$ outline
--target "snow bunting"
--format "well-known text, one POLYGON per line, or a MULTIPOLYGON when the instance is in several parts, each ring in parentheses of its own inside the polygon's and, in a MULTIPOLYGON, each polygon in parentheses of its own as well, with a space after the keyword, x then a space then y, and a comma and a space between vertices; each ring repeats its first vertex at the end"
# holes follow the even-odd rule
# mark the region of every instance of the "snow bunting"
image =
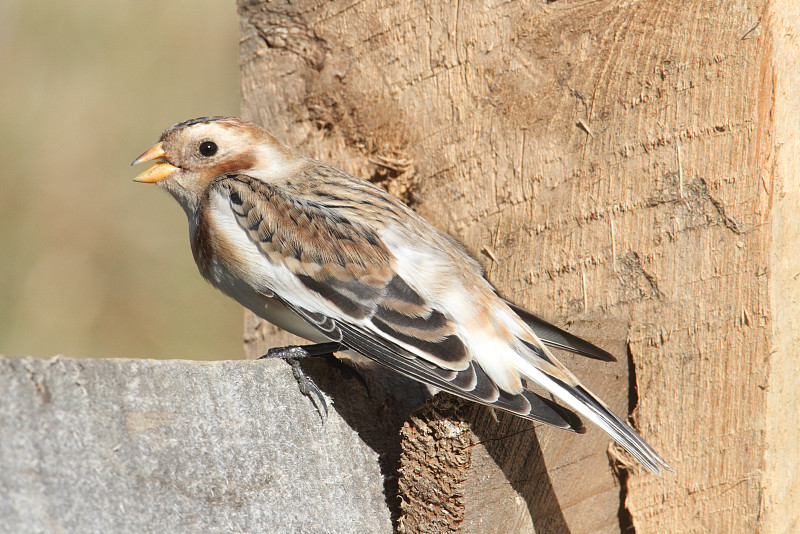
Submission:
POLYGON ((132 162, 157 161, 134 180, 161 185, 178 201, 188 216, 192 254, 204 279, 261 317, 310 341, 357 352, 404 375, 453 394, 536 421, 578 432, 585 431, 577 413, 599 426, 647 468, 656 473, 672 468, 636 433, 581 384, 575 376, 553 356, 547 345, 603 360, 614 360, 608 353, 501 299, 484 277, 479 266, 454 239, 433 227, 398 199, 370 183, 293 151, 260 127, 233 117, 206 117, 180 123, 163 132, 158 143, 132 162), (558 399, 565 407, 527 388, 535 385, 558 399))

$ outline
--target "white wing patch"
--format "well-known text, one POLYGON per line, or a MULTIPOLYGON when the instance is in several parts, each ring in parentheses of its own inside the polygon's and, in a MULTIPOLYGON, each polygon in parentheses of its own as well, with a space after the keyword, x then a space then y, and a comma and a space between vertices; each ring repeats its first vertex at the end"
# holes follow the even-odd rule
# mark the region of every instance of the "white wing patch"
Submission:
MULTIPOLYGON (((446 255, 435 249, 425 251, 425 244, 405 235, 399 227, 389 226, 380 233, 380 237, 390 251, 398 258, 397 267, 398 274, 417 292, 426 300, 437 303, 454 321, 458 328, 458 335, 474 359, 500 388, 512 393, 518 393, 523 390, 518 371, 509 363, 519 357, 514 344, 507 341, 511 336, 499 336, 491 329, 487 331, 484 318, 478 317, 481 309, 479 292, 483 291, 492 292, 488 284, 480 276, 479 285, 472 291, 467 290, 461 282, 461 277, 452 272, 453 264, 446 255)), ((503 329, 504 325, 494 325, 503 329)))

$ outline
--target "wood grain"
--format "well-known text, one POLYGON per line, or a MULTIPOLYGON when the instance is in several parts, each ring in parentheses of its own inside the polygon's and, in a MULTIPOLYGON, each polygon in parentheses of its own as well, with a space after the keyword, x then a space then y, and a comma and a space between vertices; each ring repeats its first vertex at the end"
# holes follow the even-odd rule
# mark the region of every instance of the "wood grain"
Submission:
MULTIPOLYGON (((387 187, 433 223, 466 243, 502 295, 589 338, 620 357, 617 365, 564 359, 618 414, 631 412, 637 428, 676 469, 677 475, 657 478, 632 465, 594 428, 582 437, 538 428, 476 408, 425 412, 405 433, 407 466, 425 459, 426 429, 452 417, 453 424, 469 423, 473 438, 453 493, 460 499, 453 521, 415 522, 425 502, 404 509, 403 525, 421 525, 417 531, 522 532, 698 532, 786 531, 793 521, 786 510, 799 489, 767 446, 790 456, 796 474, 796 433, 773 430, 799 418, 797 402, 784 402, 797 385, 797 330, 785 310, 797 311, 797 225, 796 151, 776 148, 795 145, 796 85, 797 38, 797 12, 788 2, 642 0, 637 2, 394 2, 390 0, 269 2, 241 2, 243 113, 302 151, 387 187)), ((409 469, 419 485, 436 484, 409 469)))

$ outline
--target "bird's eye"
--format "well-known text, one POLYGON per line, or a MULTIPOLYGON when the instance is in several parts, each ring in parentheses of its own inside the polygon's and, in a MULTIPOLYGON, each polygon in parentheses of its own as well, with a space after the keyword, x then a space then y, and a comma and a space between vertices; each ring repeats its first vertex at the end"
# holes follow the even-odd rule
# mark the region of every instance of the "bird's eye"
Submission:
POLYGON ((206 157, 210 157, 217 153, 218 149, 217 144, 211 141, 203 141, 199 146, 199 152, 202 156, 206 157))

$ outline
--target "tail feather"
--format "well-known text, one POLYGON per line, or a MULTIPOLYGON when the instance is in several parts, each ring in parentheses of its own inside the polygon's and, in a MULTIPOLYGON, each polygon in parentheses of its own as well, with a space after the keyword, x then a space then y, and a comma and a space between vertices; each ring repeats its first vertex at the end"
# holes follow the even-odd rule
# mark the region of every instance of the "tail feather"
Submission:
MULTIPOLYGON (((650 471, 660 475, 663 468, 674 473, 674 469, 638 434, 609 409, 604 403, 577 381, 575 377, 559 364, 553 365, 554 358, 542 347, 543 356, 539 357, 538 350, 532 354, 522 355, 517 363, 518 370, 527 379, 546 389, 568 407, 598 426, 650 471)), ((526 348, 535 348, 526 343, 526 348)))
POLYGON ((662 467, 672 472, 674 470, 640 435, 626 424, 596 397, 581 385, 571 386, 560 380, 537 369, 531 379, 546 388, 561 401, 574 410, 594 423, 607 433, 621 446, 650 471, 660 475, 662 467))
POLYGON ((539 338, 546 345, 597 360, 612 362, 617 361, 613 355, 591 343, 560 328, 518 306, 506 301, 506 303, 514 312, 539 338))
MULTIPOLYGON (((581 385, 571 388, 574 395, 600 418, 604 424, 596 423, 602 428, 643 465, 649 470, 660 475, 662 467, 674 473, 674 469, 636 432, 586 389, 581 385)), ((592 419, 588 414, 587 418, 592 419)))

